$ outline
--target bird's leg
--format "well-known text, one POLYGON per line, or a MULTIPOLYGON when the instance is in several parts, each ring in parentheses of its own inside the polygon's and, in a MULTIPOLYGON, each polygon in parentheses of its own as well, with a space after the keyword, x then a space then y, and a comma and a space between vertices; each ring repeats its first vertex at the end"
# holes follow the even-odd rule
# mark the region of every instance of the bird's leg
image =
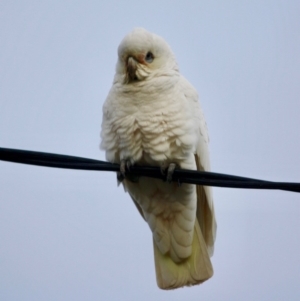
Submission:
POLYGON ((117 172, 117 179, 120 183, 121 182, 125 179, 126 167, 129 172, 131 165, 132 165, 130 160, 127 160, 123 159, 122 161, 121 159, 120 166, 120 170, 121 171, 117 172))
POLYGON ((117 172, 117 179, 118 183, 121 183, 125 178, 125 169, 126 163, 125 165, 125 160, 122 160, 120 164, 120 170, 121 171, 117 172))
POLYGON ((161 173, 164 175, 166 175, 166 180, 169 184, 170 182, 171 184, 173 175, 175 168, 176 170, 177 165, 174 163, 166 164, 164 161, 161 165, 160 170, 161 168, 161 173))
POLYGON ((167 171, 167 182, 171 183, 172 181, 173 174, 176 167, 176 164, 174 163, 170 163, 167 171))
POLYGON ((167 168, 167 164, 164 162, 162 162, 160 168, 161 173, 164 177, 165 173, 165 172, 167 168))
POLYGON ((121 171, 117 172, 117 177, 118 183, 122 182, 125 178, 132 182, 138 182, 138 177, 136 176, 130 175, 126 175, 126 171, 130 171, 130 169, 133 165, 132 161, 131 160, 127 160, 123 159, 120 163, 120 170, 121 171))

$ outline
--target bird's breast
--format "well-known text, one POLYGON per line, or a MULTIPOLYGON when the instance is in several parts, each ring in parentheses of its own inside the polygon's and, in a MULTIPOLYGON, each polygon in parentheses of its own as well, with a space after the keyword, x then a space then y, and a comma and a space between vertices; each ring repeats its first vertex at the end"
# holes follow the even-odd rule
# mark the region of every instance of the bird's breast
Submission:
POLYGON ((119 156, 118 160, 129 159, 134 162, 144 162, 149 164, 166 162, 170 161, 174 162, 184 160, 185 157, 192 152, 195 142, 193 124, 187 111, 177 105, 166 109, 161 108, 157 110, 152 110, 149 108, 145 112, 145 107, 141 110, 136 110, 135 114, 118 114, 118 118, 115 118, 111 125, 111 129, 116 141, 114 152, 119 156))

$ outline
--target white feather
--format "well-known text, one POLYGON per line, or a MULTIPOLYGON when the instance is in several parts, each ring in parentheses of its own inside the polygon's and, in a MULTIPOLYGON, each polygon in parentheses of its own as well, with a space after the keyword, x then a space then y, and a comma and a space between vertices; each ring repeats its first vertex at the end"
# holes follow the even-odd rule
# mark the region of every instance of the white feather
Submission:
MULTIPOLYGON (((101 147, 106 151, 106 157, 108 161, 119 163, 124 160, 144 165, 160 166, 175 163, 182 168, 204 170, 210 170, 208 146, 208 137, 206 125, 198 100, 197 92, 180 74, 173 54, 170 48, 163 39, 140 28, 127 35, 120 44, 118 51, 119 56, 114 81, 103 108, 102 137, 101 147), (134 58, 135 80, 127 71, 127 61, 129 56, 134 58), (147 63, 144 58, 149 51, 154 55, 153 62, 147 63)), ((140 212, 148 224, 153 234, 157 280, 159 287, 167 289, 200 283, 211 277, 213 272, 208 254, 212 256, 215 238, 216 227, 211 188, 188 184, 166 183, 159 180, 148 178, 140 178, 138 182, 132 182, 126 178, 123 182, 125 190, 129 192, 140 212)))

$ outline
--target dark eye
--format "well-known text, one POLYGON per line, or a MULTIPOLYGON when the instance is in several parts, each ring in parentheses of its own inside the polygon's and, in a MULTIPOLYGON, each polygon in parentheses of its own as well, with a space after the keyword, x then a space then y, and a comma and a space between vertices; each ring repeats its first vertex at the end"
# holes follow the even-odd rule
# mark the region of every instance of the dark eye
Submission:
POLYGON ((154 59, 154 54, 153 56, 152 52, 148 52, 145 57, 145 61, 149 63, 153 63, 152 62, 154 59))

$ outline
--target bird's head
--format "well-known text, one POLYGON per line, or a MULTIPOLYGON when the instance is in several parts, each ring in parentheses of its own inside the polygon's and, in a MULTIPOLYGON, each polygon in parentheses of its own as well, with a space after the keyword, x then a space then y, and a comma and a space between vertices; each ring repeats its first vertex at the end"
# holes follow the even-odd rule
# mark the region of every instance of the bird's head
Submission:
POLYGON ((117 76, 123 78, 123 84, 132 83, 142 81, 150 77, 164 74, 171 70, 178 71, 176 60, 169 46, 161 37, 151 33, 142 28, 137 28, 124 37, 118 48, 118 60, 116 70, 117 76))

